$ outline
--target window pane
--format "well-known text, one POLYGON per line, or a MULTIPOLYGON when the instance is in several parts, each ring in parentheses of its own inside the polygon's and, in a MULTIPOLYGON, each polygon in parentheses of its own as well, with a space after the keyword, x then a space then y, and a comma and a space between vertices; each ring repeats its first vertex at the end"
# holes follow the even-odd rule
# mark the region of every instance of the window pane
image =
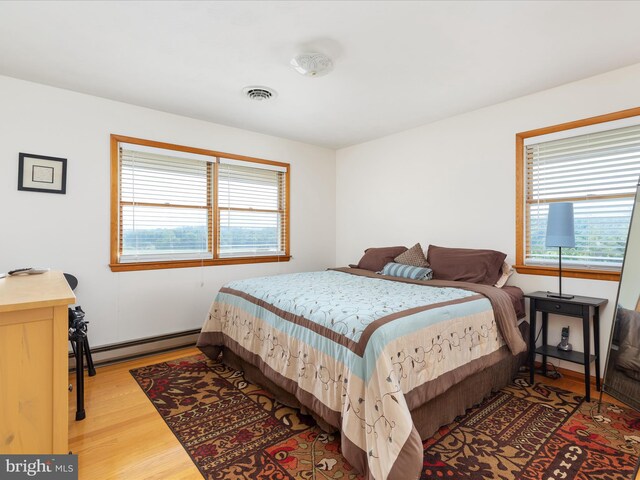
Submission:
MULTIPOLYGON (((563 263, 570 267, 588 267, 608 269, 615 268, 621 268, 624 256, 626 241, 633 204, 633 199, 586 201, 574 203, 576 248, 562 248, 563 263)), ((545 243, 548 204, 531 205, 530 228, 530 252, 528 258, 537 264, 545 264, 554 265, 558 264, 558 248, 546 248, 545 243)))
POLYGON ((207 161, 181 157, 181 152, 167 149, 154 148, 152 152, 146 150, 136 151, 133 144, 120 149, 120 261, 125 262, 211 258, 210 211, 211 193, 207 191, 210 184, 208 177, 210 169, 207 161))
MULTIPOLYGON (((195 253, 194 258, 201 258, 203 253, 210 258, 208 235, 208 209, 175 208, 165 207, 133 206, 122 206, 122 256, 131 256, 183 254, 195 253)), ((145 260, 137 258, 140 262, 145 260)))
POLYGON ((123 151, 121 169, 121 201, 126 202, 170 204, 201 206, 207 206, 207 163, 202 161, 157 156, 147 157, 141 156, 151 154, 128 151, 123 151))
POLYGON ((219 245, 221 257, 267 255, 284 254, 285 225, 283 221, 285 197, 284 172, 264 168, 256 168, 224 163, 219 166, 218 193, 219 219, 219 245))
POLYGON ((223 164, 219 170, 220 178, 218 192, 218 204, 220 208, 249 208, 265 210, 275 210, 279 209, 280 177, 284 174, 280 172, 227 165, 223 164))
POLYGON ((283 247, 280 242, 280 217, 279 213, 232 211, 221 210, 220 215, 220 257, 283 254, 283 247))

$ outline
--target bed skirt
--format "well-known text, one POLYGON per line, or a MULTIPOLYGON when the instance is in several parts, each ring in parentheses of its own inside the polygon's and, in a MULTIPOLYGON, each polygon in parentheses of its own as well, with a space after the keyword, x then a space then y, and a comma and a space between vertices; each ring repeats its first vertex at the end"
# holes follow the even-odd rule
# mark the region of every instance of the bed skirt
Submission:
MULTIPOLYGON (((417 430, 423 440, 431 437, 441 426, 449 424, 457 417, 464 414, 466 410, 480 403, 492 394, 510 383, 522 365, 526 363, 527 355, 526 351, 514 356, 508 353, 508 347, 504 346, 505 354, 494 364, 468 377, 461 382, 453 385, 446 391, 410 411, 417 430)), ((202 347, 203 352, 212 358, 216 358, 221 350, 223 363, 234 369, 243 371, 246 379, 270 391, 278 401, 288 406, 299 409, 303 414, 311 415, 322 430, 329 432, 334 432, 338 430, 337 426, 329 423, 319 415, 301 405, 295 396, 280 387, 271 381, 261 372, 259 368, 247 362, 228 349, 221 347, 202 347)), ((525 321, 518 326, 527 345, 529 334, 529 324, 525 321)))
MULTIPOLYGON (((429 438, 442 426, 449 424, 457 417, 464 414, 470 408, 481 403, 486 398, 511 383, 521 366, 526 364, 528 352, 525 351, 515 356, 508 354, 490 367, 468 377, 462 382, 455 384, 442 394, 411 410, 412 419, 423 441, 429 438)), ((519 328, 525 341, 528 345, 529 325, 527 321, 520 323, 519 328)))

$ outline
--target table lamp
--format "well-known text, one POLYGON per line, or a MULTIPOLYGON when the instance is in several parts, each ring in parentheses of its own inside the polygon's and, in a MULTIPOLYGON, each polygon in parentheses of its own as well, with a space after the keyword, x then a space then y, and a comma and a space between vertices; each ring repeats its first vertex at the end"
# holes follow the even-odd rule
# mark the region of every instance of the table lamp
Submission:
POLYGON ((562 294, 562 247, 575 247, 574 218, 574 214, 573 203, 566 202, 560 203, 551 203, 549 206, 546 235, 546 247, 557 247, 559 250, 559 293, 546 292, 548 297, 570 299, 575 297, 571 295, 562 294))

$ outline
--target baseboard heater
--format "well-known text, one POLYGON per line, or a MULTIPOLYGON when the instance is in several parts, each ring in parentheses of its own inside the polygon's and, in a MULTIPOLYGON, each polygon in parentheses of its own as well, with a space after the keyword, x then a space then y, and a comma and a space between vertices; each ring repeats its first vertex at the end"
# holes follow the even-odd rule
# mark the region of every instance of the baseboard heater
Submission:
MULTIPOLYGON (((190 330, 157 336, 143 338, 131 341, 117 343, 95 347, 91 347, 92 356, 95 366, 105 365, 128 360, 152 354, 160 353, 176 349, 195 345, 197 339, 200 332, 200 328, 190 330)), ((75 370, 75 358, 72 351, 69 354, 69 370, 75 370)), ((89 341, 91 341, 91 337, 89 333, 89 341)))

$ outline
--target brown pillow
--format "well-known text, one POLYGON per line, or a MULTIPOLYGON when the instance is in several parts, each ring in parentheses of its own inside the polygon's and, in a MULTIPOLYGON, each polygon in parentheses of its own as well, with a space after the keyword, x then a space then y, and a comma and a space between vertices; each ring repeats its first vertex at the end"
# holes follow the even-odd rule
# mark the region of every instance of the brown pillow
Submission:
POLYGON ((406 265, 424 268, 425 267, 429 267, 429 263, 427 261, 420 243, 417 243, 412 247, 396 257, 395 256, 394 262, 406 265))
POLYGON ((616 314, 616 318, 619 324, 619 332, 620 342, 616 366, 630 377, 640 381, 640 313, 633 310, 629 310, 618 306, 616 314))
POLYGON ((393 259, 408 249, 402 246, 392 247, 370 248, 365 250, 365 254, 360 260, 357 267, 358 268, 364 269, 376 272, 381 271, 386 264, 395 260, 393 259))
POLYGON ((494 285, 499 279, 506 254, 492 250, 448 248, 430 245, 428 250, 427 259, 433 271, 433 279, 460 281, 490 285, 494 285))

